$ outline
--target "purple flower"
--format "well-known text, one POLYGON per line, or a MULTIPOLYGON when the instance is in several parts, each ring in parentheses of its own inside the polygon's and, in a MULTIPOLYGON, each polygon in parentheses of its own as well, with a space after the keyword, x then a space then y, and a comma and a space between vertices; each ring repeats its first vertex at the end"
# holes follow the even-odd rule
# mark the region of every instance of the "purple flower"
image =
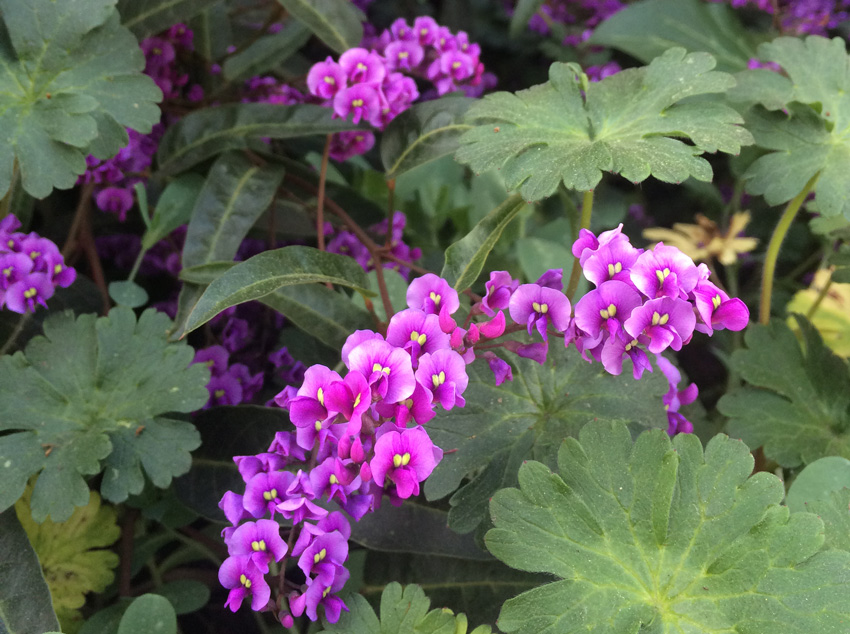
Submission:
POLYGON ((349 610, 341 599, 334 594, 342 589, 349 576, 348 569, 342 568, 339 573, 333 576, 320 575, 315 578, 308 578, 306 591, 299 595, 291 596, 289 603, 290 609, 293 615, 300 616, 306 612, 308 618, 314 621, 318 620, 317 607, 322 604, 325 609, 325 617, 328 622, 333 623, 337 622, 342 609, 349 610))
POLYGON ((451 287, 447 281, 432 273, 428 273, 412 281, 407 291, 406 296, 408 307, 418 309, 430 314, 438 314, 445 307, 448 314, 452 314, 459 309, 459 297, 457 291, 451 287))
POLYGON ((384 337, 380 334, 370 330, 356 330, 355 332, 348 336, 341 350, 341 357, 344 364, 348 367, 349 363, 349 356, 352 350, 365 341, 374 339, 383 341, 384 337))
POLYGON ((632 283, 645 295, 652 299, 664 297, 687 299, 688 295, 695 287, 699 279, 699 272, 693 261, 676 247, 666 246, 660 241, 652 251, 646 251, 640 255, 632 268, 630 275, 632 283))
MULTIPOLYGON (((336 531, 347 541, 351 535, 351 526, 349 522, 341 511, 335 511, 330 513, 315 524, 305 522, 297 540, 293 547, 292 555, 297 556, 301 555, 313 541, 316 537, 336 531)), ((347 557, 347 550, 346 554, 342 561, 347 557)))
POLYGON ((506 271, 491 271, 489 281, 485 283, 486 294, 481 303, 483 311, 491 316, 498 310, 507 308, 513 293, 519 286, 519 281, 512 278, 510 274, 506 271))
POLYGON ((356 371, 350 371, 343 380, 334 382, 327 388, 325 398, 330 410, 342 414, 348 423, 346 433, 350 435, 356 435, 360 433, 363 414, 367 412, 371 404, 371 392, 369 384, 362 374, 356 371))
POLYGON ((536 282, 537 285, 554 289, 558 291, 563 291, 563 268, 557 269, 548 269, 536 282))
POLYGON ((98 192, 95 198, 96 204, 101 210, 117 214, 121 222, 125 221, 127 212, 133 207, 133 195, 132 191, 126 188, 110 186, 105 188, 98 192))
POLYGON ((598 286, 607 281, 615 280, 631 284, 630 273, 631 268, 639 258, 640 251, 634 247, 626 240, 615 240, 606 244, 602 244, 593 253, 589 254, 582 265, 584 276, 590 281, 598 286))
POLYGON ((684 300, 663 297, 661 298, 648 300, 644 305, 633 310, 631 316, 626 320, 624 327, 626 331, 632 338, 637 339, 642 335, 649 336, 648 351, 658 354, 669 346, 677 351, 681 349, 682 345, 690 340, 695 326, 695 317, 692 306, 684 300))
MULTIPOLYGON (((54 285, 66 288, 72 284, 76 278, 76 272, 74 268, 67 266, 61 253, 57 251, 48 253, 45 257, 45 269, 54 285)), ((0 280, 0 285, 2 285, 2 280, 0 280)), ((1 271, 3 266, 0 266, 1 271)))
POLYGON ((333 106, 335 114, 342 118, 347 118, 349 114, 353 114, 352 123, 358 124, 362 118, 376 126, 380 124, 381 105, 379 95, 375 88, 366 84, 357 84, 353 86, 342 90, 333 97, 333 106))
POLYGON ((406 399, 394 404, 381 401, 376 404, 376 408, 379 414, 387 418, 394 418, 397 425, 402 428, 406 427, 410 419, 421 425, 426 423, 436 416, 432 402, 433 396, 431 391, 416 383, 413 394, 406 399))
POLYGON ((334 577, 344 569, 343 564, 348 557, 348 542, 346 537, 338 531, 334 530, 329 532, 322 532, 314 536, 308 546, 304 549, 299 558, 298 565, 305 575, 324 575, 328 577, 334 577))
POLYGON ((414 35, 422 46, 427 46, 431 45, 435 42, 440 27, 433 18, 426 16, 416 17, 414 22, 413 31, 414 35))
MULTIPOLYGON (((640 380, 644 371, 653 371, 651 364, 644 350, 640 347, 641 341, 627 336, 622 332, 617 336, 610 336, 602 346, 601 355, 601 360, 606 371, 615 376, 621 374, 624 355, 626 355, 631 359, 633 367, 633 376, 635 380, 640 380)), ((647 337, 641 337, 645 342, 647 337)))
POLYGON ((696 384, 692 383, 682 390, 677 389, 681 379, 681 373, 669 360, 660 355, 656 355, 656 362, 669 383, 669 389, 663 398, 663 402, 667 411, 668 421, 668 433, 671 437, 677 433, 692 433, 693 425, 679 411, 680 406, 692 403, 698 397, 698 388, 696 384))
POLYGON ((424 52, 421 46, 413 41, 397 41, 389 44, 384 51, 388 69, 392 71, 399 69, 410 71, 419 65, 422 61, 424 57, 424 52))
POLYGON ((252 517, 245 509, 243 503, 243 496, 231 491, 227 491, 223 496, 218 505, 229 522, 235 526, 241 522, 252 517))
POLYGON ((347 88, 346 74, 342 67, 334 61, 329 55, 324 62, 320 62, 313 65, 310 70, 307 77, 307 83, 309 91, 313 94, 324 99, 331 99, 341 90, 347 88))
POLYGON ((6 289, 13 284, 23 280, 33 271, 34 265, 33 260, 25 254, 14 252, 4 253, 0 252, 0 289, 6 289))
POLYGON ((244 393, 242 385, 236 376, 226 372, 220 376, 212 375, 207 385, 207 388, 210 394, 210 400, 209 405, 239 405, 244 399, 244 393))
POLYGON ((228 542, 229 555, 248 557, 261 573, 268 573, 270 561, 280 561, 287 552, 287 546, 279 534, 280 527, 276 521, 263 519, 256 522, 248 522, 240 526, 232 533, 228 542))
POLYGON ((384 60, 375 52, 360 48, 352 48, 343 53, 339 59, 339 65, 346 74, 350 82, 365 84, 380 84, 386 75, 386 68, 384 60))
POLYGON ((727 294, 712 283, 705 279, 699 282, 691 294, 701 321, 695 326, 696 330, 712 335, 715 330, 728 329, 734 331, 741 331, 747 326, 749 319, 749 311, 745 303, 738 298, 730 298, 727 294))
POLYGON ((252 610, 257 611, 261 610, 267 606, 271 595, 271 591, 262 574, 249 557, 243 556, 231 556, 224 561, 219 570, 219 581, 222 586, 230 590, 225 606, 230 608, 233 613, 239 609, 244 598, 248 596, 252 596, 251 605, 252 610))
MULTIPOLYGON (((375 137, 373 133, 369 131, 358 130, 338 132, 333 135, 329 152, 330 156, 335 160, 340 162, 344 161, 353 156, 364 154, 370 150, 375 144, 375 137)), ((328 248, 329 252, 341 252, 339 247, 334 251, 329 243, 328 248)))
POLYGON ((37 303, 47 308, 46 301, 54 294, 54 287, 47 275, 42 273, 32 273, 21 280, 11 284, 5 291, 4 300, 6 307, 11 311, 22 314, 35 311, 35 307, 37 303))
POLYGON ((216 345, 201 349, 196 351, 192 363, 202 363, 206 365, 210 368, 213 376, 219 376, 225 373, 229 362, 229 354, 227 350, 221 346, 216 345))
POLYGON ((509 312, 515 323, 527 325, 529 336, 532 332, 532 327, 536 327, 544 340, 548 340, 547 329, 549 322, 559 332, 565 331, 569 325, 571 308, 569 300, 562 292, 535 284, 525 284, 518 287, 511 297, 509 305, 509 312))
POLYGON ((487 361, 491 370, 494 374, 495 378, 495 385, 498 386, 507 380, 508 381, 512 381, 513 379, 511 366, 505 361, 498 357, 492 352, 486 351, 483 356, 487 361))
POLYGON ((410 357, 404 350, 395 347, 384 341, 376 339, 372 339, 363 342, 351 351, 348 357, 348 364, 349 370, 360 372, 368 381, 372 389, 373 398, 379 398, 389 403, 396 403, 410 397, 414 390, 415 382, 410 357))
POLYGON ((597 237, 590 231, 586 229, 581 229, 579 233, 579 237, 574 243, 572 247, 572 252, 575 257, 579 258, 582 268, 587 260, 597 249, 613 242, 622 241, 628 242, 628 237, 622 234, 622 222, 615 229, 603 232, 597 237))
POLYGON ((456 406, 465 407, 465 401, 461 395, 465 391, 469 380, 466 371, 466 364, 462 356, 453 350, 443 349, 430 354, 424 354, 420 359, 419 366, 415 373, 417 383, 433 394, 433 401, 440 402, 444 409, 449 410, 456 406))
MULTIPOLYGON (((400 431, 393 430, 387 431, 380 436, 375 445, 375 456, 369 464, 374 479, 377 485, 383 487, 388 479, 394 483, 400 498, 405 499, 419 494, 419 484, 429 476, 442 457, 442 450, 435 446, 424 429, 417 427, 400 431)), ((391 422, 386 425, 394 427, 391 422)))
POLYGON ((293 473, 282 471, 269 472, 271 473, 261 472, 256 474, 247 482, 243 502, 245 509, 255 518, 259 518, 268 513, 273 516, 278 504, 285 499, 287 489, 292 483, 295 477, 293 473))
POLYGON ((391 318, 387 331, 386 341, 391 344, 407 351, 410 354, 414 370, 421 354, 435 352, 441 349, 446 349, 450 347, 449 338, 440 328, 439 317, 414 308, 408 308, 397 313, 391 318))
POLYGON ((630 285, 621 281, 611 280, 602 283, 598 288, 587 293, 580 299, 575 308, 575 324, 588 335, 588 339, 585 345, 591 348, 599 343, 605 333, 613 337, 619 334, 626 319, 631 315, 632 311, 643 303, 640 294, 630 285))

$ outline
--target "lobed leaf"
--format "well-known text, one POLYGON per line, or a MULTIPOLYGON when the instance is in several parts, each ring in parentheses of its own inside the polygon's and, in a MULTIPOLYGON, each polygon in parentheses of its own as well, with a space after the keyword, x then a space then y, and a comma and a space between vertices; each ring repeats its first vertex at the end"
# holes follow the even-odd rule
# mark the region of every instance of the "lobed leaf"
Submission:
POLYGON ((354 5, 347 0, 277 0, 281 5, 298 20, 302 22, 326 45, 338 53, 342 53, 351 48, 359 46, 363 37, 363 29, 362 22, 366 19, 364 14, 354 5))
POLYGON ((668 385, 659 372, 646 375, 638 382, 633 379, 630 366, 624 364, 623 373, 617 377, 607 374, 600 364, 587 364, 577 352, 552 342, 547 363, 542 366, 529 359, 511 357, 514 380, 496 387, 488 365, 481 359, 466 367, 471 381, 465 393, 466 407, 449 411, 429 422, 428 430, 435 444, 441 447, 446 454, 423 486, 428 499, 438 499, 456 490, 466 475, 475 474, 451 499, 449 526, 460 532, 471 531, 487 518, 487 501, 497 489, 516 484, 516 472, 524 460, 533 458, 554 466, 557 448, 565 437, 576 435, 585 424, 594 420, 627 423, 635 431, 668 425, 661 399, 668 385))
POLYGON ((828 456, 817 460, 806 466, 793 480, 786 496, 785 504, 794 512, 802 512, 808 510, 808 505, 813 501, 828 499, 831 492, 850 487, 850 460, 837 456, 828 456))
POLYGON ((465 121, 477 126, 463 135, 455 157, 478 173, 492 168, 502 169, 507 187, 517 188, 524 199, 532 202, 552 195, 561 183, 569 189, 591 190, 600 182, 603 171, 617 173, 637 184, 652 175, 662 181, 678 183, 691 177, 708 182, 712 177, 711 167, 701 154, 718 151, 738 154, 741 146, 753 143, 750 133, 738 124, 744 121, 733 109, 716 100, 693 100, 681 103, 685 98, 725 92, 735 84, 733 76, 712 70, 716 60, 705 52, 688 53, 682 48, 671 48, 647 66, 623 71, 598 82, 582 85, 571 64, 555 63, 549 69, 550 82, 514 93, 502 92, 488 95, 470 108, 465 121))
POLYGON ((820 174, 814 189, 818 211, 827 217, 841 215, 850 220, 850 187, 845 176, 850 166, 850 77, 847 69, 850 64, 844 40, 840 38, 828 39, 818 36, 811 36, 805 39, 782 37, 759 47, 761 59, 778 63, 787 74, 788 78, 772 78, 771 86, 754 86, 750 98, 764 104, 750 109, 746 116, 747 128, 751 130, 758 145, 772 151, 753 162, 744 175, 749 193, 763 195, 770 205, 782 204, 794 198, 816 174, 820 174), (778 110, 786 106, 787 113, 778 110), (765 106, 775 109, 772 113, 765 106))
POLYGON ((132 34, 120 24, 114 0, 67 0, 63 2, 48 0, 0 0, 0 135, 4 140, 0 153, 0 197, 6 194, 18 167, 23 187, 32 196, 43 198, 55 188, 71 188, 86 168, 85 158, 89 153, 106 159, 128 143, 127 126, 146 134, 161 116, 155 102, 161 101, 161 92, 150 78, 142 73, 145 65, 144 56, 132 34))
POLYGON ((817 331, 802 317, 796 316, 802 334, 803 348, 788 325, 777 320, 768 325, 752 325, 745 336, 748 349, 736 351, 732 357, 732 367, 749 385, 723 396, 718 403, 718 409, 729 419, 728 432, 753 447, 762 446, 767 457, 788 468, 810 463, 824 456, 835 455, 850 458, 850 377, 847 364, 828 349, 817 331))
POLYGON ((589 631, 622 634, 637 632, 723 634, 738 632, 800 634, 845 632, 850 612, 846 568, 850 561, 850 552, 823 550, 823 523, 813 513, 792 514, 780 504, 783 494, 782 482, 764 471, 751 476, 753 460, 745 444, 718 434, 703 448, 697 436, 681 433, 671 440, 661 429, 644 432, 634 442, 624 424, 594 421, 582 429, 578 439, 568 438, 559 450, 557 475, 538 462, 525 463, 519 473, 520 488, 499 491, 491 502, 494 527, 485 540, 491 552, 513 568, 553 574, 558 580, 513 598, 503 605, 498 624, 504 632, 567 634, 589 631))
POLYGON ((59 631, 59 624, 53 609, 52 599, 37 556, 14 510, 10 508, 0 512, 0 631, 10 634, 41 634, 48 631, 59 631))
POLYGON ((153 632, 160 634, 177 634, 177 620, 175 611, 168 599, 157 594, 144 594, 134 599, 122 616, 116 634, 149 634, 153 632))
POLYGON ((0 431, 12 432, 0 437, 0 464, 8 465, 0 495, 0 508, 6 509, 20 497, 30 476, 38 474, 31 501, 34 520, 41 522, 49 515, 57 523, 71 517, 74 507, 88 504, 89 492, 85 477, 105 470, 101 491, 106 499, 120 503, 131 493, 140 493, 144 483, 139 467, 140 462, 148 477, 159 487, 167 486, 173 476, 188 469, 189 453, 200 441, 193 424, 161 417, 166 412, 191 412, 207 402, 208 369, 202 365, 189 366, 194 351, 184 344, 169 344, 165 336, 171 322, 164 314, 148 309, 137 319, 131 309, 118 306, 104 319, 85 314, 76 319, 69 313, 51 315, 44 323, 44 336, 31 339, 24 352, 0 358, 0 385, 16 385, 16 390, 0 391, 0 431))

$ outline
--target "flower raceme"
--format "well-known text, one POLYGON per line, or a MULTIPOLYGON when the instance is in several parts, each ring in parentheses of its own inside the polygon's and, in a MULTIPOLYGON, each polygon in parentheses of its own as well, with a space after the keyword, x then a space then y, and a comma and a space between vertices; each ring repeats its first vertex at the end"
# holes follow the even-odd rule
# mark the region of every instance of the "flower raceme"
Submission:
MULTIPOLYGON (((597 236, 584 229, 572 249, 594 287, 573 307, 563 291, 562 270, 549 270, 533 284, 520 284, 504 271, 492 272, 483 299, 473 305, 462 327, 452 316, 461 308, 458 294, 446 281, 430 273, 411 281, 406 298, 409 307, 391 317, 385 335, 368 329, 351 333, 341 351, 344 374, 318 364, 307 369, 300 388, 286 387, 274 401, 288 411, 296 431, 279 431, 267 452, 234 458, 245 483, 244 493, 227 492, 219 504, 231 525, 222 532, 230 553, 220 572, 221 583, 230 590, 226 605, 235 611, 248 597, 254 610, 274 610, 283 624, 303 614, 316 621, 320 605, 328 621, 335 622, 346 605, 335 595, 349 577, 345 566, 351 529, 344 513, 356 520, 380 506, 385 496, 394 505, 417 493, 441 459, 444 452, 432 443, 425 425, 439 411, 464 406, 469 379, 465 368, 478 357, 487 360, 498 384, 513 377, 510 365, 489 349, 500 347, 543 364, 553 338, 563 338, 566 347, 574 344, 586 361, 599 361, 610 374, 621 374, 624 358, 631 358, 635 380, 653 369, 646 351, 659 354, 669 347, 676 351, 689 342, 695 330, 709 334, 721 329, 742 330, 749 318, 746 306, 708 281, 708 267, 698 266, 678 249, 660 244, 648 251, 631 246, 620 227, 597 236), (286 557, 297 557, 305 581, 268 584, 266 573, 286 557), (505 334, 524 329, 537 342, 495 341, 505 334), (288 542, 296 545, 288 553, 276 516, 292 521, 288 542), (330 511, 319 501, 333 502, 341 509, 330 511), (486 316, 486 321, 473 322, 475 316, 486 316), (516 325, 507 325, 506 313, 516 325)), ((695 384, 679 390, 680 373, 660 355, 657 362, 671 385, 665 398, 670 434, 691 432, 692 426, 678 409, 697 397, 695 384)), ((226 354, 211 349, 198 359, 221 372, 227 365, 226 354)), ((378 71, 368 68, 373 59, 367 56, 349 66, 366 78, 378 71)))

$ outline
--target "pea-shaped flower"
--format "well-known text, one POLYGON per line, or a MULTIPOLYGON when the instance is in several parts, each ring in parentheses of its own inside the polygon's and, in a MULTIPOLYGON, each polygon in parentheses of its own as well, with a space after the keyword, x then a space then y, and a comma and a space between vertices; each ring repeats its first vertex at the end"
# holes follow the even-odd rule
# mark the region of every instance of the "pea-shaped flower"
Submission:
MULTIPOLYGON (((375 454, 370 463, 371 473, 376 484, 383 487, 388 480, 394 483, 399 497, 403 499, 419 494, 419 484, 429 476, 442 456, 442 450, 434 445, 427 433, 421 428, 417 427, 400 431, 386 431, 375 443, 375 454)), ((386 425, 395 427, 393 422, 386 425)))
POLYGON ((570 321, 571 306, 569 300, 562 292, 535 284, 520 285, 510 298, 509 311, 512 319, 518 324, 527 324, 528 333, 532 335, 532 327, 536 327, 543 339, 547 340, 547 326, 551 323, 558 332, 563 332, 568 328, 570 321))

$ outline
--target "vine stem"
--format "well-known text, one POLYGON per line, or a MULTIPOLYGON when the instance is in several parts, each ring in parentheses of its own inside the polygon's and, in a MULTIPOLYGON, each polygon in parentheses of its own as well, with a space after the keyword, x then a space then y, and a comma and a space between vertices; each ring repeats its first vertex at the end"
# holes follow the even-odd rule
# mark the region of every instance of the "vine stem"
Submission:
POLYGON ((764 265, 759 310, 759 323, 764 324, 769 323, 772 292, 776 266, 780 249, 790 227, 804 201, 813 188, 820 174, 820 171, 811 178, 797 196, 789 202, 778 223, 771 237, 766 253, 764 265))
POLYGON ((324 217, 325 193, 328 166, 329 162, 329 154, 332 138, 332 134, 327 134, 326 141, 322 155, 317 195, 317 206, 316 210, 317 216, 316 222, 317 226, 317 237, 318 249, 325 252, 324 217))
POLYGON ((31 318, 33 313, 27 312, 22 315, 18 320, 16 325, 9 337, 0 349, 0 356, 6 354, 12 347, 31 318))
MULTIPOLYGON (((594 190, 584 191, 579 229, 589 229, 592 213, 594 197, 594 190)), ((566 293, 571 302, 578 286, 581 274, 581 267, 579 258, 575 257, 566 293)), ((574 237, 578 239, 578 231, 574 237)))

